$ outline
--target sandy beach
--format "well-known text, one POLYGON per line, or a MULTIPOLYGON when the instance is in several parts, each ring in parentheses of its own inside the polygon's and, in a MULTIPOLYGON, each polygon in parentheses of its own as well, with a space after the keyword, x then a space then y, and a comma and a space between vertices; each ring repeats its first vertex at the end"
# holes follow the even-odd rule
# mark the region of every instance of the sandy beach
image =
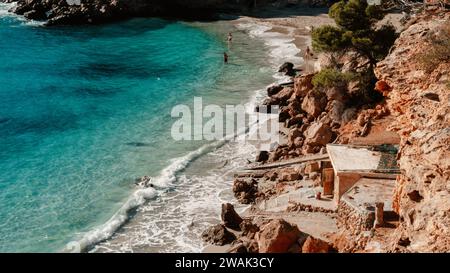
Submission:
MULTIPOLYGON (((295 58, 286 58, 283 51, 272 54, 280 65, 284 62, 292 62, 300 71, 307 72, 312 72, 316 69, 315 64, 316 56, 305 60, 304 53, 307 47, 311 48, 311 39, 310 34, 312 29, 323 25, 334 24, 333 20, 329 18, 327 9, 321 8, 312 8, 297 6, 299 7, 281 8, 264 8, 247 16, 242 16, 232 22, 233 24, 242 29, 242 26, 246 26, 250 34, 263 39, 271 39, 276 41, 273 43, 286 43, 285 49, 291 53, 296 51, 295 58)), ((280 46, 269 42, 268 46, 280 46)))

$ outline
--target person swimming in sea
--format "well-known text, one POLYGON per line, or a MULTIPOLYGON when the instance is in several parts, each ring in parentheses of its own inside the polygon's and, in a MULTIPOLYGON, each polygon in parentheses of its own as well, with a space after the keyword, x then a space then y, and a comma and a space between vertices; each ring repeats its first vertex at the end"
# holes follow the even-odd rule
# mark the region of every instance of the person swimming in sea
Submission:
POLYGON ((228 63, 228 59, 229 57, 227 53, 225 51, 223 55, 224 61, 224 63, 228 63))

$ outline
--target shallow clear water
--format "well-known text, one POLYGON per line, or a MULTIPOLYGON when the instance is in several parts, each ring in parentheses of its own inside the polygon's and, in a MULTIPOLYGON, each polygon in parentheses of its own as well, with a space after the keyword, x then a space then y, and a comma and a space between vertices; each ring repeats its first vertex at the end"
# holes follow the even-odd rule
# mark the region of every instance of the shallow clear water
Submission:
MULTIPOLYGON (((2 4, 0 17, 0 252, 32 251, 37 252, 60 251, 70 241, 82 238, 84 234, 108 221, 123 205, 135 189, 134 180, 144 175, 161 176, 161 171, 172 163, 172 159, 182 157, 206 143, 200 141, 176 142, 169 136, 173 120, 170 116, 171 107, 181 103, 191 105, 194 96, 202 96, 205 103, 232 104, 248 101, 257 86, 263 87, 270 82, 272 71, 268 69, 262 47, 257 39, 246 38, 245 33, 237 32, 235 36, 243 42, 235 42, 231 51, 231 65, 222 64, 222 54, 227 48, 223 35, 233 27, 226 24, 190 24, 153 19, 137 19, 102 26, 46 28, 31 24, 5 13, 2 4)), ((153 201, 164 211, 166 192, 180 191, 176 184, 212 191, 215 186, 196 181, 182 184, 185 174, 179 174, 170 190, 162 190, 153 201)), ((184 202, 183 199, 172 198, 169 202, 184 202)), ((204 167, 198 167, 196 172, 206 171, 204 167)), ((186 246, 185 251, 194 250, 186 246)))

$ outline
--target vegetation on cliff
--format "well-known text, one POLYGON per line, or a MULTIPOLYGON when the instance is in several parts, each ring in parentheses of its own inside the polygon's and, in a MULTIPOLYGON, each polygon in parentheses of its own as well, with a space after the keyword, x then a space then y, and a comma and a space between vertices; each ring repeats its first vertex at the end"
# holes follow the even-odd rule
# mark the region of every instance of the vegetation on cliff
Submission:
POLYGON ((332 5, 329 11, 329 16, 334 19, 337 26, 326 26, 315 29, 312 33, 313 46, 316 51, 322 51, 329 52, 333 51, 354 50, 360 55, 368 59, 370 65, 374 65, 386 56, 390 47, 391 47, 397 37, 394 26, 387 24, 377 28, 376 23, 384 17, 384 13, 379 6, 367 4, 366 0, 353 0, 345 1, 343 0, 332 5))
POLYGON ((397 36, 394 26, 387 24, 379 26, 377 22, 384 18, 385 14, 379 6, 367 4, 366 0, 343 0, 332 5, 329 11, 329 16, 335 20, 336 26, 329 25, 317 28, 312 31, 312 44, 315 51, 327 53, 332 56, 333 61, 331 65, 328 69, 324 69, 314 76, 313 83, 316 87, 344 86, 351 82, 355 83, 358 87, 358 92, 353 92, 352 97, 363 104, 374 102, 380 99, 379 93, 373 92, 376 80, 373 71, 373 67, 387 55, 397 36), (349 58, 358 65, 344 71, 341 59, 344 54, 347 59, 349 58), (354 53, 352 55, 348 54, 350 52, 354 53))

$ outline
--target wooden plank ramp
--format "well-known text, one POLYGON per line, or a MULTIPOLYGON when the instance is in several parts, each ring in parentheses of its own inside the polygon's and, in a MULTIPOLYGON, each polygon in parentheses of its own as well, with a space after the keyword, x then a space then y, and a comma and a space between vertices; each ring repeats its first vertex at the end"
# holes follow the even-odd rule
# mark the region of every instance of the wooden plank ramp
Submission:
POLYGON ((303 163, 311 161, 324 160, 329 159, 329 158, 328 154, 316 154, 312 155, 308 155, 296 158, 278 162, 274 163, 255 166, 243 169, 244 171, 263 170, 282 167, 303 163))

